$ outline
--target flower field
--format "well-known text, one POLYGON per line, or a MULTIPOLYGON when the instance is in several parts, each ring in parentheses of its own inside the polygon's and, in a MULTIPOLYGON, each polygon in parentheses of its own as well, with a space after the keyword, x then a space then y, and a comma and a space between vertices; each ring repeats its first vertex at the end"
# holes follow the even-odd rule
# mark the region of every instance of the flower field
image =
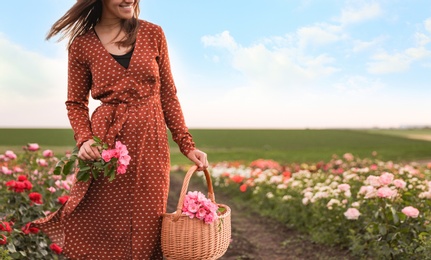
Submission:
MULTIPOLYGON (((273 218, 287 225, 310 235, 314 241, 324 244, 341 246, 349 249, 352 254, 360 258, 381 259, 428 259, 431 252, 431 210, 431 164, 401 163, 380 160, 376 154, 366 158, 360 158, 347 153, 340 157, 335 156, 327 162, 281 164, 272 160, 256 160, 247 165, 233 162, 223 162, 212 165, 210 170, 215 188, 258 211, 265 216, 273 218)), ((73 177, 54 174, 56 164, 65 158, 58 159, 51 150, 43 150, 36 144, 28 144, 20 153, 9 150, 0 155, 0 259, 62 259, 61 248, 51 242, 36 228, 29 226, 30 221, 45 216, 61 207, 67 201, 69 190, 73 182, 73 177)))
POLYGON ((246 166, 241 164, 221 163, 214 165, 211 170, 215 186, 252 207, 264 215, 273 218, 310 235, 315 242, 346 247, 357 257, 367 259, 429 259, 431 251, 430 231, 431 209, 431 164, 400 164, 389 161, 380 161, 374 158, 359 159, 348 153, 340 158, 335 156, 330 162, 320 162, 313 164, 301 164, 283 165, 271 160, 257 160, 246 166))
POLYGON ((72 177, 64 177, 53 174, 58 158, 56 158, 51 150, 41 150, 38 144, 29 144, 24 148, 24 152, 17 155, 10 149, 0 156, 0 259, 63 259, 60 254, 62 250, 59 246, 50 242, 48 238, 35 227, 30 227, 29 222, 44 216, 60 208, 62 204, 66 203, 70 187, 73 181, 72 177))

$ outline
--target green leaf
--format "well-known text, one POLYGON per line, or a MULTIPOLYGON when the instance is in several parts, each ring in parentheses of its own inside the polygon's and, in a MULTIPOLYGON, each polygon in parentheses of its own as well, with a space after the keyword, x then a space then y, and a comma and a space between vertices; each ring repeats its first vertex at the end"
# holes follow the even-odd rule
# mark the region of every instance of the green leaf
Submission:
POLYGON ((89 178, 90 177, 88 172, 86 171, 79 171, 77 175, 77 180, 80 181, 84 181, 84 182, 88 180, 89 178))
POLYGON ((62 169, 61 167, 55 167, 53 174, 56 175, 61 175, 62 169))
POLYGON ((63 174, 68 175, 72 172, 74 167, 75 161, 70 161, 66 163, 63 169, 63 174))
POLYGON ((8 243, 7 246, 8 251, 12 253, 15 253, 16 251, 16 249, 13 243, 8 243))
POLYGON ((115 179, 116 176, 114 172, 113 175, 112 173, 109 179, 110 183, 111 182, 115 179))
POLYGON ((98 143, 102 143, 101 139, 96 136, 93 136, 93 140, 98 143))
POLYGON ((92 174, 94 179, 98 179, 98 171, 96 170, 92 170, 92 174))
POLYGON ((390 207, 392 214, 394 224, 397 225, 399 222, 399 218, 396 210, 392 207, 390 207))
POLYGON ((383 236, 387 234, 387 230, 386 225, 382 224, 380 224, 379 227, 379 231, 380 235, 384 235, 383 236))

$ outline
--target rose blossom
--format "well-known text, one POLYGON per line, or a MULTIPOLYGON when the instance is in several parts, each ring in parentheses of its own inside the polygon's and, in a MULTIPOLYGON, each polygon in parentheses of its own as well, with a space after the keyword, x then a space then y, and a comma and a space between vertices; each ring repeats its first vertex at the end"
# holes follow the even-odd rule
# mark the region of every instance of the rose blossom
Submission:
POLYGON ((344 159, 348 161, 352 161, 354 158, 354 156, 350 153, 345 153, 343 156, 344 159))
POLYGON ((411 206, 408 206, 402 209, 402 213, 403 213, 407 216, 413 218, 417 218, 419 215, 419 210, 411 206))
POLYGON ((30 151, 35 151, 39 150, 39 145, 36 143, 31 143, 27 144, 27 149, 30 151))
POLYGON ((207 212, 204 208, 200 208, 196 213, 196 217, 201 220, 204 220, 207 213, 207 212))
POLYGON ((338 185, 338 189, 341 191, 345 191, 350 190, 350 185, 345 183, 343 184, 338 185))
POLYGON ((393 190, 388 187, 382 187, 377 190, 377 196, 381 198, 389 198, 394 197, 397 193, 397 191, 395 190, 393 190))
POLYGON ((381 185, 387 185, 391 184, 394 178, 394 175, 390 173, 386 172, 384 172, 379 178, 379 183, 380 181, 381 185))
POLYGON ((367 183, 372 186, 377 187, 381 186, 381 184, 378 176, 371 175, 367 177, 366 182, 367 183))
POLYGON ((39 229, 35 227, 30 227, 31 223, 27 223, 24 227, 21 228, 23 229, 21 229, 23 233, 27 235, 31 233, 33 234, 37 234, 39 231, 39 229))
POLYGON ((398 188, 404 189, 406 186, 406 182, 400 179, 397 179, 393 181, 393 184, 398 188))
POLYGON ((38 159, 36 160, 38 164, 38 165, 44 167, 48 166, 48 164, 46 160, 44 159, 38 159))
POLYGON ((13 151, 9 150, 8 149, 5 153, 5 156, 9 159, 13 160, 17 158, 17 156, 13 151))
POLYGON ((9 223, 10 222, 0 222, 0 231, 7 231, 5 232, 11 233, 12 231, 12 229, 9 223))
POLYGON ((55 188, 51 186, 52 187, 50 187, 46 189, 52 193, 56 192, 56 189, 55 188))
POLYGON ((0 245, 6 245, 7 243, 7 237, 5 235, 1 234, 0 241, 0 245))
POLYGON ((56 244, 54 243, 53 242, 50 246, 50 249, 56 253, 59 254, 61 254, 62 250, 62 248, 56 244))
POLYGON ((43 156, 49 158, 54 156, 54 154, 52 150, 44 150, 42 154, 43 156))
POLYGON ((69 198, 69 196, 65 195, 63 196, 58 197, 58 202, 63 205, 66 203, 69 198))
POLYGON ((35 203, 36 204, 43 204, 42 199, 42 195, 36 192, 33 192, 28 195, 31 201, 35 203))
POLYGON ((4 174, 9 175, 13 173, 13 171, 8 168, 9 167, 3 166, 2 165, 1 170, 3 173, 4 174))
POLYGON ((347 219, 352 220, 357 220, 361 214, 358 209, 354 208, 349 208, 344 214, 347 219))

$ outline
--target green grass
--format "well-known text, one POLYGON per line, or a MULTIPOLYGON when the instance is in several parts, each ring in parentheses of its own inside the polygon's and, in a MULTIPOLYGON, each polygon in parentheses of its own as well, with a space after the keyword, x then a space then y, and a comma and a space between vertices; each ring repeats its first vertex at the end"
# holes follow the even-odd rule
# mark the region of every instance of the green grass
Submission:
MULTIPOLYGON (((207 153, 210 162, 225 161, 243 161, 247 163, 258 158, 273 159, 282 163, 297 162, 312 162, 321 160, 328 161, 333 154, 340 155, 348 152, 361 157, 370 157, 373 151, 377 152, 379 158, 383 160, 408 161, 427 159, 431 159, 431 142, 427 141, 410 139, 381 130, 374 131, 362 130, 212 130, 192 129, 191 132, 198 147, 207 153)), ((26 143, 37 143, 44 149, 52 149, 57 155, 73 148, 74 144, 72 129, 0 129, 0 153, 10 148, 16 152, 26 143)), ((181 164, 188 163, 187 159, 179 152, 177 146, 170 139, 171 149, 171 158, 172 164, 181 164)))
POLYGON ((426 128, 422 129, 371 129, 366 131, 369 133, 387 135, 399 136, 404 137, 415 136, 419 137, 424 136, 431 136, 431 128, 426 128))

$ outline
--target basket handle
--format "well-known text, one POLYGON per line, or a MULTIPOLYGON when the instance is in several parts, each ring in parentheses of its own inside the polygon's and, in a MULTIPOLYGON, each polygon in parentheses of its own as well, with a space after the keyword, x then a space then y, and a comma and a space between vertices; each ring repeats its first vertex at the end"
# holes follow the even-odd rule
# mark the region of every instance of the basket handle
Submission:
MULTIPOLYGON (((176 212, 174 217, 174 221, 176 221, 181 217, 182 213, 182 209, 185 197, 188 190, 188 188, 191 177, 196 171, 198 167, 194 164, 188 171, 185 176, 184 179, 178 203, 176 212)), ((217 203, 215 201, 214 189, 213 191, 212 181, 209 173, 207 169, 204 169, 205 176, 207 184, 208 190, 208 197, 213 203, 217 203)))

